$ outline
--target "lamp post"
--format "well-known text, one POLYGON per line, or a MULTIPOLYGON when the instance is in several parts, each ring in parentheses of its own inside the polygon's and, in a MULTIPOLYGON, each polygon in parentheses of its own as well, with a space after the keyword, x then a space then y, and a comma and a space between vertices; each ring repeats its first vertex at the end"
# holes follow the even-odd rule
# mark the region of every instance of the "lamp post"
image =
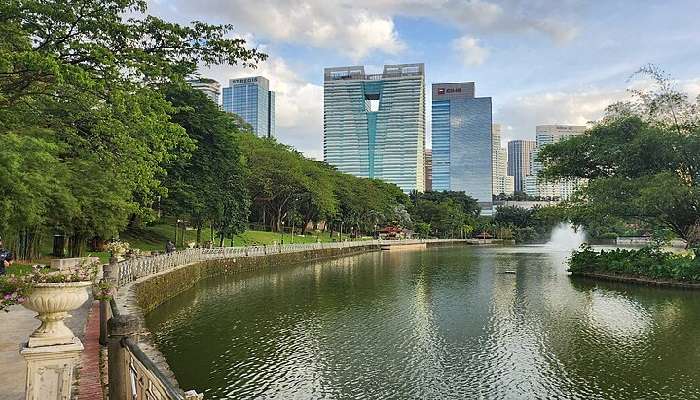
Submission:
POLYGON ((281 244, 283 244, 284 231, 284 227, 285 223, 286 222, 282 221, 281 236, 281 244))

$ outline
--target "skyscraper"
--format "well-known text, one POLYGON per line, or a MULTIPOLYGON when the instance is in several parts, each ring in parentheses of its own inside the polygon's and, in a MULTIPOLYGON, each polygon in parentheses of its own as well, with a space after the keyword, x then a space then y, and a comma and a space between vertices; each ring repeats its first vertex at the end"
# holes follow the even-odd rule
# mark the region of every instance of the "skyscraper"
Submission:
POLYGON ((501 126, 498 124, 493 124, 492 131, 492 139, 493 187, 493 195, 505 194, 508 195, 513 194, 514 190, 514 177, 507 174, 507 150, 501 146, 501 126))
POLYGON ((585 181, 581 180, 561 180, 554 182, 549 182, 538 180, 537 177, 543 167, 541 163, 536 160, 539 151, 546 145, 558 142, 569 137, 583 134, 586 130, 586 126, 563 125, 538 125, 536 128, 536 145, 532 152, 531 175, 527 180, 527 184, 525 190, 529 195, 547 198, 557 198, 561 200, 568 200, 576 189, 585 181))
POLYGON ((193 88, 201 91, 205 93, 214 103, 219 104, 219 96, 221 92, 221 86, 219 82, 213 79, 207 78, 202 78, 198 79, 190 80, 187 81, 193 88))
POLYGON ((490 97, 475 97, 475 82, 464 83, 436 83, 432 85, 432 135, 433 191, 463 191, 480 202, 483 208, 490 209, 492 200, 492 102, 490 97))
POLYGON ((251 125, 255 134, 260 137, 275 137, 275 96, 274 92, 269 90, 269 81, 265 78, 261 76, 233 79, 229 80, 229 87, 223 88, 223 107, 224 111, 237 114, 245 121, 251 125))
POLYGON ((530 168, 531 154, 535 147, 535 141, 529 140, 514 140, 509 142, 508 143, 508 152, 507 156, 508 160, 508 175, 513 176, 514 178, 514 190, 520 192, 524 191, 524 180, 526 176, 530 174, 530 168))
POLYGON ((424 156, 424 172, 425 186, 424 191, 432 191, 432 149, 425 149, 424 156))
POLYGON ((362 177, 377 178, 396 184, 405 192, 415 190, 424 191, 425 96, 424 91, 424 64, 384 65, 383 74, 366 75, 363 65, 324 69, 324 160, 340 171, 362 177))

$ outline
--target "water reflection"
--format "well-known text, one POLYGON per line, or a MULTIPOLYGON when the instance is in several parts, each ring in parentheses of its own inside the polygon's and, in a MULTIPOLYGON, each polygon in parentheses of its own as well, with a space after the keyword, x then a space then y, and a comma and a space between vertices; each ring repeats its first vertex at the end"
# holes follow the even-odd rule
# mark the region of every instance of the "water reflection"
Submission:
POLYGON ((648 398, 697 398, 700 394, 700 346, 695 334, 700 326, 700 293, 572 279, 565 271, 566 253, 539 246, 524 247, 448 248, 417 251, 374 253, 300 266, 281 266, 260 272, 215 278, 201 283, 149 314, 146 321, 183 387, 199 389, 208 399, 239 398, 319 399, 324 398, 413 398, 417 399, 510 398, 625 399, 648 398), (502 274, 509 269, 517 274, 502 274))

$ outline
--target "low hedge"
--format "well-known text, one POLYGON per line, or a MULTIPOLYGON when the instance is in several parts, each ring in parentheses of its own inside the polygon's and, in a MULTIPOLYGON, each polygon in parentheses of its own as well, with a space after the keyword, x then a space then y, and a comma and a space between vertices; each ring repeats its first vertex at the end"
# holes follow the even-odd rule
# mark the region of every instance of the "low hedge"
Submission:
POLYGON ((675 254, 653 247, 646 247, 639 249, 622 249, 595 251, 589 246, 584 246, 579 250, 574 252, 569 261, 569 271, 573 273, 602 273, 646 277, 654 279, 669 279, 687 282, 700 282, 700 259, 688 254, 675 254))

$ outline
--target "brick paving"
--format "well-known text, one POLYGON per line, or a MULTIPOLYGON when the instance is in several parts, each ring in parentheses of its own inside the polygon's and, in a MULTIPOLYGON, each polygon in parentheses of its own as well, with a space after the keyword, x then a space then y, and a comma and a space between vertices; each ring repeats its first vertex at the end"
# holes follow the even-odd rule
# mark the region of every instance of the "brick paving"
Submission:
POLYGON ((84 351, 81 356, 81 366, 78 381, 78 400, 102 400, 104 397, 100 377, 100 355, 101 347, 99 343, 99 301, 93 301, 87 321, 84 340, 84 351))

